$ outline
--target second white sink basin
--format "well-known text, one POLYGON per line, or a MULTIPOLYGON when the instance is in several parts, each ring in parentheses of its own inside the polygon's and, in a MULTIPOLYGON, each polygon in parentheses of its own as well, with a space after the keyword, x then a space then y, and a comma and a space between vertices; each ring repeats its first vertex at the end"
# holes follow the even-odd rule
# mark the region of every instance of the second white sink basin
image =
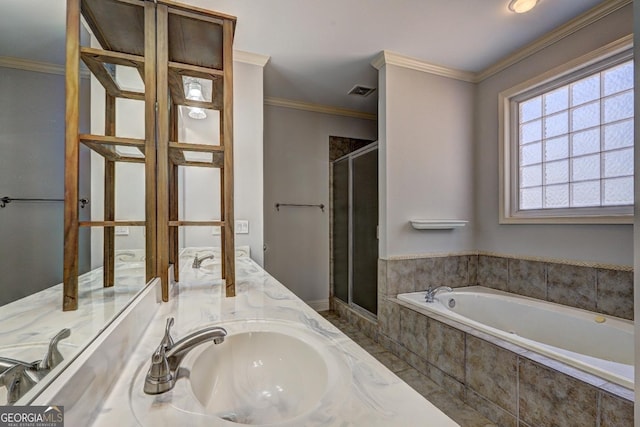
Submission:
POLYGON ((328 368, 326 362, 317 350, 307 343, 291 335, 270 331, 255 331, 228 336, 223 343, 209 346, 196 357, 191 366, 190 382, 195 396, 208 413, 213 413, 223 419, 243 424, 270 424, 287 420, 309 412, 317 405, 327 389, 328 377, 328 368))

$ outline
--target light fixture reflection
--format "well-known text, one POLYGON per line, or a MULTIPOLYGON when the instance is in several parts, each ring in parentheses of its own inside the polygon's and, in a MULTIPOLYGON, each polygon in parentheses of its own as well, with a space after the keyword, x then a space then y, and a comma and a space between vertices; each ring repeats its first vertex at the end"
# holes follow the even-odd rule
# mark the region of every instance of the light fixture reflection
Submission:
MULTIPOLYGON (((198 81, 194 80, 189 80, 186 85, 186 98, 190 100, 203 101, 205 100, 202 94, 202 86, 198 81)), ((188 107, 189 109, 188 116, 194 119, 204 119, 207 117, 206 113, 203 108, 197 107, 188 107)))
POLYGON ((508 6, 509 10, 516 13, 524 13, 529 11, 534 8, 537 4, 539 0, 511 0, 508 6))

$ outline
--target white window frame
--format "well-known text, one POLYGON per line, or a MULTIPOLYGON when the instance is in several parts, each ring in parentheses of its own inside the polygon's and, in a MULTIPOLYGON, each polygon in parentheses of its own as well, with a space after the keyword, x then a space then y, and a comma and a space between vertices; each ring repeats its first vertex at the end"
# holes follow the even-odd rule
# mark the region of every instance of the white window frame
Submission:
POLYGON ((633 224, 633 206, 564 208, 531 210, 519 210, 518 170, 519 154, 518 140, 519 136, 517 103, 515 100, 521 95, 544 86, 550 91, 587 75, 582 73, 593 73, 609 67, 618 62, 624 62, 633 58, 633 36, 629 35, 536 77, 499 93, 499 223, 504 224, 516 223, 527 224, 543 223, 562 224, 633 224), (605 67, 598 68, 601 62, 605 67))

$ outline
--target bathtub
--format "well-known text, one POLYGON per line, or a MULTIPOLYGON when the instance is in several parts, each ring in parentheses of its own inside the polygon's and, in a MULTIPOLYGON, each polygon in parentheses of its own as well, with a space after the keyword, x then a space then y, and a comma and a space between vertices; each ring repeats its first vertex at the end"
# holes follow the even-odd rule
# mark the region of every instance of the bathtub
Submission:
POLYGON ((426 313, 434 313, 559 361, 630 389, 634 389, 634 322, 583 310, 478 286, 456 288, 453 292, 439 292, 433 303, 425 303, 425 292, 398 294, 397 299, 426 313))

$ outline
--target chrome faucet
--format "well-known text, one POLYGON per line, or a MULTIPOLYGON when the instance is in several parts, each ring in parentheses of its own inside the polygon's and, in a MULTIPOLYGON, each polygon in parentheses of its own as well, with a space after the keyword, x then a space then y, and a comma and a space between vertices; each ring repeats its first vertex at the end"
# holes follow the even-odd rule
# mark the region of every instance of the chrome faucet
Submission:
POLYGON ((433 288, 429 287, 426 292, 425 297, 425 302, 430 303, 434 302, 434 298, 438 292, 443 291, 449 292, 453 292, 453 288, 446 286, 439 286, 435 288, 433 288))
POLYGON ((211 341, 215 344, 219 344, 223 342, 227 333, 225 329, 221 327, 207 327, 192 333, 175 343, 170 334, 170 329, 174 323, 174 317, 169 317, 166 322, 165 334, 160 344, 151 357, 151 366, 148 371, 145 379, 144 390, 145 394, 160 394, 172 389, 177 379, 177 374, 183 358, 190 351, 201 344, 211 341))
POLYGON ((207 259, 214 259, 214 255, 213 254, 205 256, 201 258, 198 257, 198 254, 196 254, 192 265, 192 268, 196 269, 200 268, 203 261, 207 259))
POLYGON ((7 387, 7 403, 13 405, 37 383, 40 379, 40 375, 37 374, 36 367, 37 362, 32 363, 27 363, 17 360, 6 358, 0 358, 0 366, 4 369, 0 376, 0 386, 7 387))
POLYGON ((63 357, 58 349, 58 343, 63 339, 69 337, 71 333, 69 329, 65 328, 56 334, 50 341, 46 353, 42 359, 31 363, 21 361, 9 358, 0 357, 0 386, 7 387, 7 403, 14 404, 39 381, 46 376, 49 372, 63 361, 63 357))

